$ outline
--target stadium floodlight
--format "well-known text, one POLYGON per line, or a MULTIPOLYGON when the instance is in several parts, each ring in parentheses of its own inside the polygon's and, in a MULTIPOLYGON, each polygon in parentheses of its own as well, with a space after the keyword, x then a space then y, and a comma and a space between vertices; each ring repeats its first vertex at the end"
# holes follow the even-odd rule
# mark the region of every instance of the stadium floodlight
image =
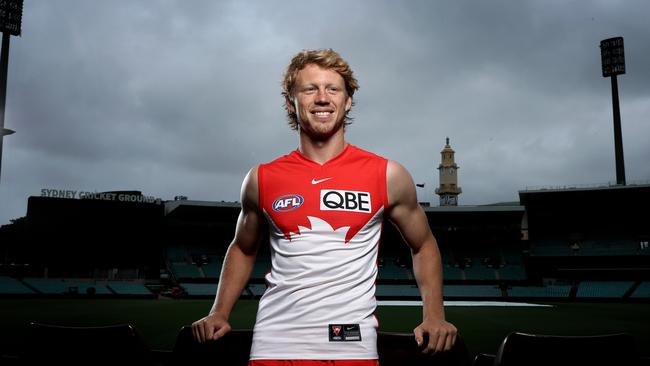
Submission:
POLYGON ((23 0, 0 0, 0 31, 3 33, 2 38, 2 45, 0 57, 0 131, 2 132, 0 135, 0 171, 1 173, 2 153, 2 141, 4 136, 14 133, 15 132, 4 128, 4 123, 6 100, 7 72, 8 68, 8 63, 10 40, 10 35, 21 36, 22 26, 23 0))
POLYGON ((617 75, 625 74, 624 44, 623 37, 615 37, 600 41, 601 54, 602 72, 603 77, 611 77, 611 82, 613 109, 615 150, 616 170, 617 184, 622 185, 626 185, 625 178, 624 160, 620 114, 617 79, 617 75))

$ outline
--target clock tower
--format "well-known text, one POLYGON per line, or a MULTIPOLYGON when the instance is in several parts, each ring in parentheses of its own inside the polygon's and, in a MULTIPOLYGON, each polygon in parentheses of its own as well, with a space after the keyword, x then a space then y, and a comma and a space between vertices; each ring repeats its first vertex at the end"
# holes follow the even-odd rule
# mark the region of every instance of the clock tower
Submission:
POLYGON ((439 187, 434 192, 440 196, 440 206, 458 206, 458 195, 463 191, 458 185, 458 180, 457 171, 459 168, 454 159, 455 151, 450 147, 449 138, 447 137, 445 146, 441 153, 441 162, 438 167, 439 173, 439 187))

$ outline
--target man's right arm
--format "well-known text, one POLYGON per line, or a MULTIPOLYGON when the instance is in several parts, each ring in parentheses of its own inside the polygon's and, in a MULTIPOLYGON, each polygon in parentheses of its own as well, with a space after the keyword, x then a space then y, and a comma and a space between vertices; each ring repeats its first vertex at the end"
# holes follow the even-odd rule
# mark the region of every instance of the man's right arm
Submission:
POLYGON ((237 221, 235 236, 228 249, 225 258, 214 303, 208 315, 192 324, 193 335, 197 341, 202 342, 219 339, 231 329, 228 319, 235 303, 239 298, 252 272, 264 225, 260 207, 259 199, 257 167, 253 167, 249 172, 244 180, 241 190, 241 202, 242 208, 237 221))

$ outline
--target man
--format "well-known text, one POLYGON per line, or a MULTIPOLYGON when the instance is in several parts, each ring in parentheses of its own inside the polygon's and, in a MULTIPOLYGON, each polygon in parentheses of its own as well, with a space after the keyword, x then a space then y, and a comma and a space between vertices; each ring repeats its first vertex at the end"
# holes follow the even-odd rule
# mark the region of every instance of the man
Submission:
POLYGON ((442 297, 442 275, 440 254, 424 213, 417 201, 415 188, 411 176, 401 165, 348 144, 345 139, 345 126, 350 123, 349 113, 358 84, 347 62, 332 49, 305 51, 295 55, 285 74, 283 89, 290 126, 298 131, 299 139, 298 149, 267 164, 262 164, 251 169, 244 180, 241 192, 242 209, 237 222, 235 236, 226 254, 215 301, 209 314, 192 325, 195 338, 201 342, 218 339, 230 330, 228 318, 251 273, 262 235, 270 235, 272 267, 266 277, 268 287, 259 304, 249 365, 301 365, 322 364, 320 360, 333 360, 330 365, 377 365, 376 332, 378 322, 374 316, 377 251, 383 217, 388 218, 399 230, 412 251, 413 269, 423 300, 423 321, 414 331, 415 339, 427 353, 449 350, 455 342, 457 329, 445 320, 442 297), (429 343, 423 344, 426 335, 429 343))

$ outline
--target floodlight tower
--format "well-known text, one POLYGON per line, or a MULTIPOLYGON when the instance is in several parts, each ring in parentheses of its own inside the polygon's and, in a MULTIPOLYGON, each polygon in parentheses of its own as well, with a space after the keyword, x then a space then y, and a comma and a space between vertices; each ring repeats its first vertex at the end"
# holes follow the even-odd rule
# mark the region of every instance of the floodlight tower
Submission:
POLYGON ((21 32, 22 15, 23 7, 23 0, 2 0, 0 3, 0 30, 3 34, 2 39, 2 47, 0 57, 0 178, 1 176, 2 152, 2 144, 4 136, 12 134, 16 131, 4 128, 4 124, 6 100, 6 89, 7 83, 8 63, 10 40, 10 35, 20 36, 21 32))
POLYGON ((625 74, 625 69, 624 46, 623 37, 615 37, 600 41, 602 69, 602 77, 611 77, 614 128, 615 150, 616 169, 617 185, 626 185, 625 174, 622 136, 618 92, 617 75, 625 74))

